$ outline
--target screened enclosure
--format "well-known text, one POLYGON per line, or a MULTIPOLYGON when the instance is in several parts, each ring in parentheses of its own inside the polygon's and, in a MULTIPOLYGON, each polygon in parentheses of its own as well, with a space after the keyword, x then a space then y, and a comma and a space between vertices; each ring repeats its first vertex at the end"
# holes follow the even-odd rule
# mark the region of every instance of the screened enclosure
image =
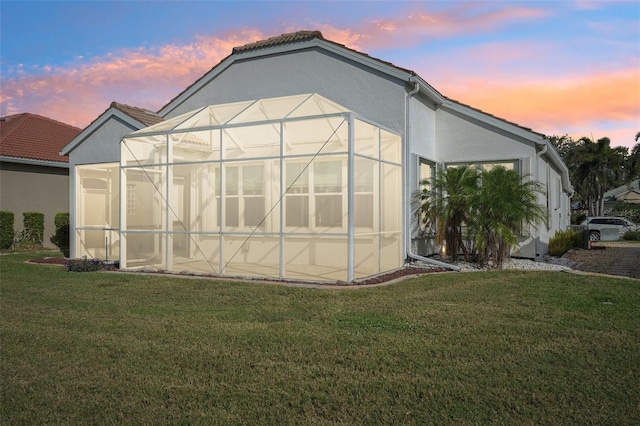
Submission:
MULTIPOLYGON (((122 269, 146 268, 227 276, 324 281, 348 281, 394 269, 402 265, 402 159, 401 137, 316 94, 302 95, 210 106, 184 114, 128 135, 122 140, 119 182, 119 261, 122 269)), ((85 227, 81 232, 97 231, 85 227)))

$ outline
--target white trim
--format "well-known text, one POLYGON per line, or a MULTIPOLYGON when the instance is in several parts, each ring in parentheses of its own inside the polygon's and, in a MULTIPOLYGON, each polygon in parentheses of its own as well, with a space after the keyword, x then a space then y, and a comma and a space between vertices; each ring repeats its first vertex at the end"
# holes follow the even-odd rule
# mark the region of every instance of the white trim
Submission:
POLYGON ((101 115, 70 142, 64 147, 60 153, 60 155, 69 155, 76 147, 82 143, 113 117, 117 118, 133 128, 132 132, 143 128, 148 127, 143 123, 126 114, 114 107, 111 107, 101 115))
POLYGON ((70 168, 69 164, 64 162, 58 162, 50 160, 42 160, 26 158, 15 157, 7 156, 0 156, 0 161, 10 163, 31 165, 57 168, 66 169, 70 168))

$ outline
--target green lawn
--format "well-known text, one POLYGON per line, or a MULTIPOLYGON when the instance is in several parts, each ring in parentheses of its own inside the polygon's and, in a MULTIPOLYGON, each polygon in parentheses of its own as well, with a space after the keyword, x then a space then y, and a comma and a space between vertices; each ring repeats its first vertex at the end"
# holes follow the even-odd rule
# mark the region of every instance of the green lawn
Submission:
POLYGON ((0 371, 1 377, 0 424, 297 424, 580 424, 640 424, 640 281, 556 273, 514 271, 434 274, 383 287, 350 289, 318 289, 122 273, 70 273, 61 267, 25 264, 34 253, 0 256, 0 371))

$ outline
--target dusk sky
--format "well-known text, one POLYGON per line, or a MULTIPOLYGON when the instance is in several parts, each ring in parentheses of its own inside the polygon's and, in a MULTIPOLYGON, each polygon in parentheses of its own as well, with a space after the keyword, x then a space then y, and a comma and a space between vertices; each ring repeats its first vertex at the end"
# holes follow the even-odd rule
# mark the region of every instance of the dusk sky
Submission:
POLYGON ((190 1, 20 2, 0 1, 0 116, 28 111, 84 128, 115 101, 156 111, 228 55, 235 46, 297 30, 320 30, 326 38, 415 72, 446 96, 545 134, 612 138, 612 145, 634 146, 636 133, 640 131, 640 1, 546 1, 542 2, 504 1, 342 2, 338 1, 226 2, 190 1))

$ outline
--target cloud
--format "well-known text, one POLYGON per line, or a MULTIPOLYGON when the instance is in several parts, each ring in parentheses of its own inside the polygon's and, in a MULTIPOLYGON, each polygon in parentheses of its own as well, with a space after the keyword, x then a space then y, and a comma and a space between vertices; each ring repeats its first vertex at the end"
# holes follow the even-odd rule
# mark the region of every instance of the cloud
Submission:
POLYGON ((435 38, 441 38, 492 31, 496 31, 499 27, 533 19, 539 19, 548 16, 548 12, 543 9, 510 4, 506 8, 502 5, 494 8, 491 3, 475 2, 467 2, 442 10, 424 11, 426 10, 411 11, 398 18, 391 18, 368 20, 353 24, 348 30, 337 28, 329 24, 316 23, 314 27, 320 29, 325 37, 355 49, 374 49, 421 44, 435 38))
POLYGON ((43 66, 35 71, 27 72, 19 65, 12 74, 3 78, 3 88, 0 100, 0 110, 3 115, 25 112, 38 113, 80 127, 85 126, 103 112, 113 100, 155 110, 164 104, 231 53, 233 47, 264 38, 263 34, 256 30, 244 30, 220 36, 199 36, 194 42, 184 45, 171 44, 152 49, 143 48, 122 50, 100 57, 63 66, 43 66))
MULTIPOLYGON (((581 133, 578 129, 583 128, 582 134, 586 135, 594 131, 594 125, 611 127, 611 123, 619 123, 620 128, 640 127, 640 69, 634 67, 606 73, 560 78, 548 77, 535 80, 491 78, 460 76, 466 80, 463 88, 457 84, 443 84, 440 88, 447 96, 509 120, 548 134, 581 133)), ((619 144, 625 141, 614 141, 619 144)), ((454 77, 452 81, 459 80, 454 77)))

